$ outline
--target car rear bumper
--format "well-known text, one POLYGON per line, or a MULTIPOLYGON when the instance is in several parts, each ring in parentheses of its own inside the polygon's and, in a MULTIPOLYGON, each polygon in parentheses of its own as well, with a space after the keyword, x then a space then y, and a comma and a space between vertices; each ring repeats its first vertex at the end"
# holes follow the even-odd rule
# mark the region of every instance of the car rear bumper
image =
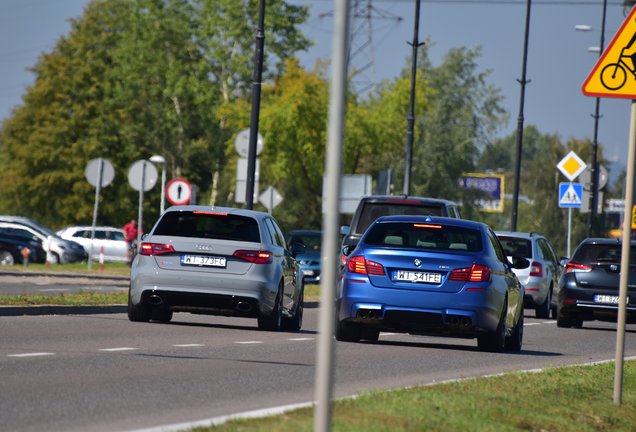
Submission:
MULTIPOLYGON (((558 315, 561 315, 582 320, 587 320, 616 321, 618 313, 618 302, 609 303, 608 299, 616 300, 619 295, 618 290, 560 288, 558 293, 557 304, 558 315)), ((626 308, 628 322, 636 322, 636 292, 628 292, 628 302, 626 308)))
POLYGON ((157 306, 166 306, 175 311, 181 311, 214 315, 226 315, 257 316, 258 312, 266 314, 271 313, 278 290, 278 285, 274 285, 263 279, 249 279, 244 275, 220 275, 208 276, 199 274, 194 276, 192 272, 176 270, 158 273, 144 266, 143 271, 131 271, 131 279, 130 298, 132 303, 136 305, 142 302, 157 306))
POLYGON ((337 301, 338 320, 355 322, 377 328, 381 330, 434 335, 448 335, 473 337, 480 331, 494 331, 497 327, 503 306, 503 297, 490 290, 480 292, 435 293, 396 289, 376 288, 365 284, 344 282, 337 301))

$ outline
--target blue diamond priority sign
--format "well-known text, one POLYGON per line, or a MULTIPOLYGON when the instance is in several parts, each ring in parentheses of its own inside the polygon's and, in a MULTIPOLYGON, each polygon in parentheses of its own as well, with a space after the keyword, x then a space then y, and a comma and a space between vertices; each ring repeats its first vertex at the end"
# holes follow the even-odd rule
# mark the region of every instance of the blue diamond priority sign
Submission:
POLYGON ((581 208, 582 204, 582 200, 583 190, 581 183, 559 183, 559 208, 581 208))

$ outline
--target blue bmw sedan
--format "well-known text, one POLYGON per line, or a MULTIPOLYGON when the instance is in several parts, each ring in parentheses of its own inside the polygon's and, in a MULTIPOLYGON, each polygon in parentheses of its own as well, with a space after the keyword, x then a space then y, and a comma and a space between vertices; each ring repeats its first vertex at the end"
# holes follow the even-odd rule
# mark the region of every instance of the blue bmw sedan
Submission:
POLYGON ((494 232, 485 224, 467 220, 430 216, 389 216, 379 218, 368 228, 357 246, 342 248, 347 259, 340 275, 336 302, 337 314, 336 338, 340 341, 356 342, 362 340, 377 341, 381 331, 398 332, 421 335, 476 338, 479 350, 498 352, 508 349, 514 351, 521 351, 523 336, 523 287, 513 272, 513 268, 526 268, 530 264, 526 258, 514 257, 510 263, 494 232))

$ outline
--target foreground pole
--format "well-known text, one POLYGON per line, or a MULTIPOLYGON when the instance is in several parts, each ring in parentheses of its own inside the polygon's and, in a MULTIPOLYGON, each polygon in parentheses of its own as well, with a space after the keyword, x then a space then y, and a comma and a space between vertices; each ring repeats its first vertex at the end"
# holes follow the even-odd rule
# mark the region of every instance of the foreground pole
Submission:
POLYGON ((334 302, 339 264, 339 206, 342 163, 342 146, 345 117, 347 63, 347 45, 349 29, 349 0, 334 0, 334 30, 332 64, 332 75, 328 124, 328 144, 325 163, 325 171, 327 178, 326 212, 323 216, 323 233, 321 290, 319 321, 319 332, 316 365, 315 392, 316 404, 314 416, 314 432, 327 432, 331 430, 331 416, 332 412, 331 401, 333 390, 335 350, 334 332, 335 312, 334 302))

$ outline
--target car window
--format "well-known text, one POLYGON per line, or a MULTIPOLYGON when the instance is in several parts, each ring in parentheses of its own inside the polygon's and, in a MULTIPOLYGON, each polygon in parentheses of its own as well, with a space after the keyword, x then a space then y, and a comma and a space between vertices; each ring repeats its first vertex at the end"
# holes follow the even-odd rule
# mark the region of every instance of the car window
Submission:
POLYGON ((362 208, 357 226, 355 228, 355 233, 360 234, 364 233, 368 227, 372 223, 381 216, 396 215, 422 215, 445 216, 443 205, 432 204, 428 205, 423 204, 419 205, 408 205, 397 202, 386 203, 380 202, 376 203, 368 202, 362 208))
POLYGON ((286 248, 284 237, 280 229, 277 225, 271 218, 267 218, 266 221, 268 228, 272 231, 272 235, 274 243, 275 244, 283 248, 286 248))
POLYGON ((423 224, 399 222, 375 223, 365 237, 364 242, 370 245, 390 247, 403 247, 420 249, 456 250, 460 251, 479 252, 483 248, 480 231, 468 228, 435 224, 423 224))
POLYGON ((511 265, 510 264, 506 256, 507 255, 501 243, 499 238, 490 230, 488 230, 488 237, 492 245, 496 255, 499 260, 507 265, 511 265))
POLYGON ((289 244, 298 243, 305 247, 307 251, 321 251, 322 235, 320 234, 295 234, 290 237, 289 244))
POLYGON ((558 261, 556 255, 556 254, 553 249, 549 242, 545 239, 540 239, 540 244, 544 254, 547 260, 551 261, 556 264, 558 261))
POLYGON ((218 212, 212 212, 184 211, 182 212, 167 212, 162 216, 154 230, 153 235, 160 235, 214 239, 231 240, 253 242, 260 242, 260 235, 257 221, 251 217, 218 212))
MULTIPOLYGON (((589 263, 606 262, 620 264, 621 260, 622 245, 617 243, 618 244, 585 244, 577 248, 572 258, 573 261, 585 263, 589 263)), ((632 245, 630 253, 630 259, 632 266, 636 261, 636 247, 632 245)))
POLYGON ((123 233, 122 233, 118 231, 111 231, 110 234, 112 240, 119 241, 125 241, 125 237, 124 237, 123 233))
POLYGON ((498 236, 499 241, 506 255, 511 256, 527 258, 532 258, 532 247, 530 240, 523 238, 502 236, 498 236))

